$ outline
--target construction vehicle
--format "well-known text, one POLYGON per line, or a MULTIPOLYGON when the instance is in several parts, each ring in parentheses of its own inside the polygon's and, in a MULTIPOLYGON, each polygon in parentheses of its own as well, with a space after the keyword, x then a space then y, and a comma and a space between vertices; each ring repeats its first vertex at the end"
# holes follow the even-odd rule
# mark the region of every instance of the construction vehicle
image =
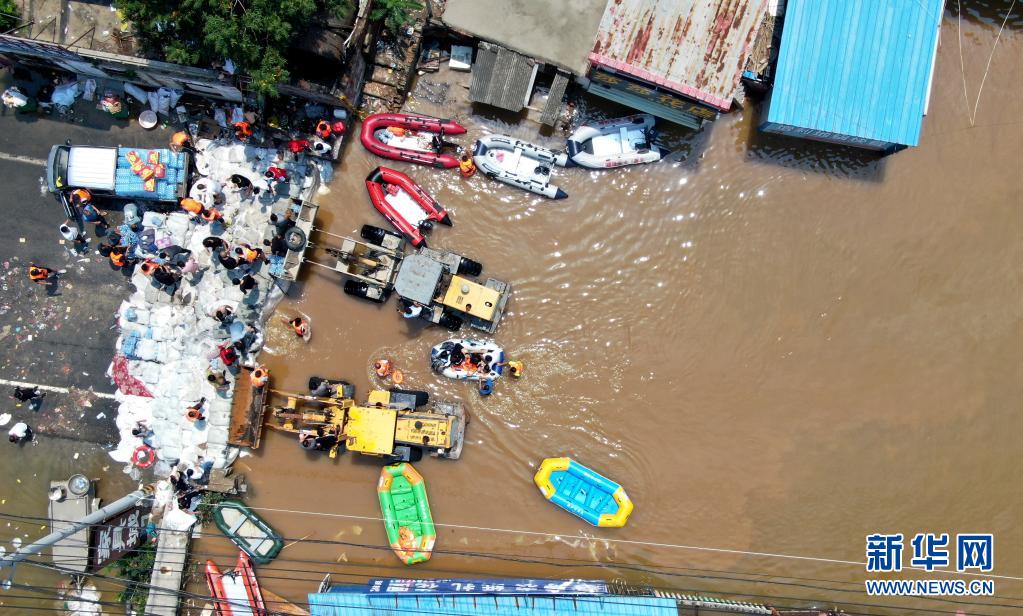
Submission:
POLYGON ((482 264, 453 252, 423 247, 412 253, 406 253, 406 242, 399 234, 370 225, 363 225, 360 234, 362 241, 317 230, 340 240, 340 246, 321 246, 335 260, 333 264, 310 261, 345 276, 344 293, 383 304, 393 292, 399 297, 403 308, 419 312, 418 317, 453 331, 459 330, 465 321, 474 328, 493 334, 497 328, 511 294, 511 284, 490 277, 482 284, 473 280, 482 273, 482 264))
POLYGON ((467 419, 462 403, 437 401, 428 407, 429 397, 426 392, 396 389, 371 391, 364 405, 356 405, 354 387, 346 383, 340 383, 334 396, 325 398, 296 394, 283 394, 286 398, 285 406, 271 407, 269 427, 297 434, 304 448, 327 451, 332 459, 346 450, 372 456, 382 457, 394 462, 416 462, 425 454, 438 458, 458 459, 462 450, 467 419))

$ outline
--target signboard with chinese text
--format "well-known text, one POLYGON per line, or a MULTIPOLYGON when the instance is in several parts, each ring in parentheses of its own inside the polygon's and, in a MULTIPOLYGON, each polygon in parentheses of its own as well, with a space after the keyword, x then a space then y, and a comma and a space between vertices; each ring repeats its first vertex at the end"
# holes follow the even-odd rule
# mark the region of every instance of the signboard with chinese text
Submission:
POLYGON ((601 581, 577 580, 496 579, 372 579, 367 586, 367 594, 426 594, 430 595, 449 594, 492 594, 515 595, 608 595, 609 591, 606 583, 601 581))
POLYGON ((146 507, 137 506, 112 517, 101 524, 93 525, 90 530, 90 569, 97 571, 134 549, 141 543, 144 537, 144 529, 147 523, 146 507))

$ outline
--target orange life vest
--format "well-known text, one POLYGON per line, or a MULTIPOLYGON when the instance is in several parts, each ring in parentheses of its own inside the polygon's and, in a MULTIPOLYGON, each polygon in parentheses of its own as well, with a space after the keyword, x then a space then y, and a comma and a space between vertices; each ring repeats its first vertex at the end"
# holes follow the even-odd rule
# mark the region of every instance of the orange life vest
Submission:
POLYGON ((201 216, 205 221, 209 222, 213 222, 222 218, 222 214, 217 209, 213 208, 209 208, 202 212, 201 216))
POLYGON ((248 137, 252 136, 253 132, 251 126, 248 122, 243 121, 234 124, 235 131, 237 139, 244 140, 248 138, 248 137))
POLYGON ((268 383, 269 373, 266 369, 259 367, 253 371, 250 377, 250 381, 253 387, 260 388, 264 386, 268 383))
POLYGON ((315 131, 316 135, 322 139, 326 139, 330 137, 332 133, 332 129, 329 123, 325 120, 320 120, 317 125, 315 131))
MULTIPOLYGON (((144 275, 150 276, 154 273, 157 268, 157 264, 151 261, 145 261, 141 266, 141 270, 144 275)), ((111 253, 112 255, 115 253, 111 253)))
POLYGON ((243 257, 247 262, 252 263, 259 259, 260 255, 259 251, 244 246, 242 247, 243 253, 243 257))
POLYGON ((292 325, 294 330, 297 335, 303 337, 308 333, 308 327, 305 321, 301 319, 298 319, 294 321, 293 320, 292 325))
POLYGON ((109 256, 110 260, 115 266, 122 267, 126 265, 126 261, 125 254, 120 251, 111 251, 109 256))
POLYGON ((405 128, 394 126, 387 127, 387 131, 397 136, 404 136, 407 132, 405 128))
POLYGON ((48 269, 35 266, 30 266, 28 270, 28 274, 31 280, 35 281, 39 281, 47 279, 50 275, 50 271, 48 269))
POLYGON ((203 204, 194 199, 188 198, 183 198, 180 203, 181 207, 188 212, 194 215, 201 215, 204 210, 203 204))
POLYGON ((459 169, 462 176, 467 178, 473 176, 476 172, 476 166, 472 158, 467 158, 459 162, 459 169))
POLYGON ((180 131, 173 134, 171 139, 170 144, 173 148, 180 148, 188 144, 189 140, 189 136, 187 132, 183 131, 180 131))
POLYGON ((87 189, 79 188, 75 189, 70 193, 72 201, 80 205, 84 203, 90 202, 92 197, 91 193, 87 189))

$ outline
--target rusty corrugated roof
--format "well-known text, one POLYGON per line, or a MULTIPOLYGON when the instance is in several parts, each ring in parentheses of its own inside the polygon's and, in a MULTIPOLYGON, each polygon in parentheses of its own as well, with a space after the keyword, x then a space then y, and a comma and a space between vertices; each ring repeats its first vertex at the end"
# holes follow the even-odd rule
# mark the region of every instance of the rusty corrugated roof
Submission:
POLYGON ((601 21, 595 43, 589 56, 592 63, 624 72, 726 111, 730 108, 747 57, 767 6, 767 0, 609 0, 601 21))

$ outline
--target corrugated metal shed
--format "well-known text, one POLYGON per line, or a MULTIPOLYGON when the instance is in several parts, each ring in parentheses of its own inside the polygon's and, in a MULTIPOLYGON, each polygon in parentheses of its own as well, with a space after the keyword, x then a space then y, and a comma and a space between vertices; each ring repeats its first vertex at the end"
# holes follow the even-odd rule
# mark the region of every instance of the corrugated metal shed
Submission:
POLYGON ((476 60, 472 67, 472 76, 469 95, 470 101, 482 103, 515 112, 520 111, 526 104, 530 96, 538 67, 534 60, 498 45, 481 42, 477 50, 476 60))
POLYGON ((885 150, 896 146, 917 146, 923 116, 926 112, 944 2, 940 0, 788 0, 774 85, 762 130, 885 150))
POLYGON ((481 595, 447 595, 425 596, 371 595, 364 593, 329 593, 309 593, 310 616, 364 616, 368 614, 397 615, 476 616, 480 614, 506 614, 510 616, 678 616, 677 601, 667 598, 625 596, 569 597, 481 595))
POLYGON ((766 8, 767 0, 611 0, 605 10, 590 58, 591 62, 626 73, 726 111, 730 109, 749 50, 766 8))

